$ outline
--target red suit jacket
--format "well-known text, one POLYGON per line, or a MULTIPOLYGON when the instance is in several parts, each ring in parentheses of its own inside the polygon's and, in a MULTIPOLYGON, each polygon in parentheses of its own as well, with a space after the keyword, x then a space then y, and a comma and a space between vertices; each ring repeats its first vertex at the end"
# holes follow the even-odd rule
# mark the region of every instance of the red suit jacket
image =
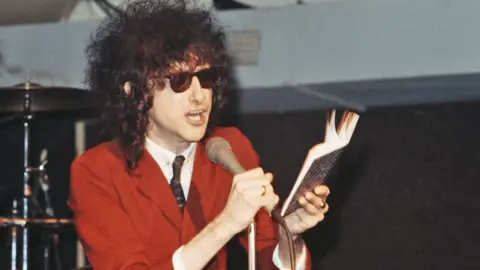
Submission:
MULTIPOLYGON (((222 211, 228 198, 232 182, 232 176, 225 170, 208 160, 203 143, 199 143, 197 147, 190 191, 183 217, 180 212, 171 189, 160 168, 147 150, 140 160, 136 169, 127 173, 124 159, 117 141, 111 141, 97 146, 87 151, 72 163, 69 204, 74 213, 74 219, 77 232, 82 242, 86 254, 93 268, 103 270, 173 269, 172 255, 179 246, 186 244, 222 211)), ((273 251, 277 243, 277 224, 273 222, 265 211, 261 210, 258 214, 257 232, 256 241, 258 269, 278 269, 272 262, 273 251)), ((259 166, 258 156, 247 138, 237 128, 217 128, 212 136, 219 136, 229 141, 234 152, 239 160, 246 169, 251 169, 259 166)), ((209 265, 207 269, 226 269, 226 249, 222 248, 209 265)), ((247 249, 246 233, 241 233, 238 238, 247 249)), ((310 269, 310 257, 308 253, 306 265, 310 269)))

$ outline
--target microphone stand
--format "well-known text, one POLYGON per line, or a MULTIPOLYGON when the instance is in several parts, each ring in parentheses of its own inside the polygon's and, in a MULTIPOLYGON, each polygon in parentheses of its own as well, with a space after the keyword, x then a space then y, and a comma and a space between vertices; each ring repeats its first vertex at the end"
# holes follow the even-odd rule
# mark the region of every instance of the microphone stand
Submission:
POLYGON ((255 270, 256 268, 256 251, 255 246, 256 240, 255 238, 256 234, 255 221, 253 218, 250 224, 249 223, 248 232, 248 269, 251 270, 255 270))
MULTIPOLYGON (((236 158, 229 144, 225 139, 218 137, 214 137, 207 142, 206 146, 206 150, 209 160, 221 166, 233 175, 244 172, 245 170, 236 158)), ((273 208, 270 214, 273 219, 277 221, 279 225, 281 225, 285 232, 287 239, 289 250, 291 270, 296 269, 295 254, 292 237, 288 230, 288 226, 279 211, 273 208)), ((252 219, 248 227, 248 264, 249 270, 256 270, 256 250, 255 252, 256 235, 255 220, 252 219)))

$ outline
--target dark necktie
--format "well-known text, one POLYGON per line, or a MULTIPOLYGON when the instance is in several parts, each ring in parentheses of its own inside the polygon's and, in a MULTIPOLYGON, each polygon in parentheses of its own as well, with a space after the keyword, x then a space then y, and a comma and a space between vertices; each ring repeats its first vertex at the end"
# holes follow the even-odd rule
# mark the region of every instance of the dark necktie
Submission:
POLYGON ((186 158, 182 156, 178 156, 174 158, 173 165, 172 164, 173 170, 173 176, 170 183, 171 188, 182 213, 183 213, 183 209, 186 202, 180 180, 181 173, 181 169, 183 165, 185 159, 186 158))

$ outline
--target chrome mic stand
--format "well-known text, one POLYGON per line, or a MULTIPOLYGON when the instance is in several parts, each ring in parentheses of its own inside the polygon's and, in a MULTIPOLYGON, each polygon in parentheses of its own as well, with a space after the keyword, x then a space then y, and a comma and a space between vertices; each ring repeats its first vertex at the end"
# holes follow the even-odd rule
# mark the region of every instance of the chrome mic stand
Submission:
POLYGON ((250 224, 249 223, 248 232, 248 269, 251 270, 255 270, 256 268, 256 258, 255 253, 256 255, 256 250, 255 246, 256 240, 255 236, 256 236, 255 220, 253 218, 250 224))

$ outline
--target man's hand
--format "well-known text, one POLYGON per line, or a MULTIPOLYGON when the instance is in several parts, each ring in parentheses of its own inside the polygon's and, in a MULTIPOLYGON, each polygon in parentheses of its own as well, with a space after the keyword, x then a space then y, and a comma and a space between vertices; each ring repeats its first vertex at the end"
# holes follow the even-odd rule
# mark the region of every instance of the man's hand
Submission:
POLYGON ((288 226, 290 233, 294 236, 300 234, 313 227, 323 220, 325 214, 328 210, 329 206, 326 202, 328 196, 330 192, 327 186, 323 185, 317 185, 312 191, 306 192, 302 197, 298 198, 298 202, 304 207, 299 209, 298 209, 293 213, 285 217, 285 221, 288 226))
POLYGON ((265 173, 261 168, 257 168, 234 176, 232 187, 227 203, 222 213, 222 220, 236 233, 241 231, 246 228, 262 206, 272 210, 279 200, 279 198, 274 192, 271 184, 273 177, 271 173, 265 173))
MULTIPOLYGON (((307 192, 297 199, 302 206, 302 207, 284 218, 289 231, 291 234, 294 241, 294 252, 297 259, 297 263, 302 263, 298 260, 302 257, 299 257, 304 247, 304 242, 298 235, 313 227, 324 219, 324 215, 328 210, 328 206, 326 202, 328 196, 330 192, 328 188, 324 185, 318 185, 311 191, 307 192)), ((289 249, 287 237, 282 227, 279 226, 279 242, 278 251, 280 261, 283 266, 289 265, 289 249)), ((304 256, 303 262, 303 266, 305 262, 305 257, 304 256)), ((300 269, 304 269, 301 266, 300 269)))

